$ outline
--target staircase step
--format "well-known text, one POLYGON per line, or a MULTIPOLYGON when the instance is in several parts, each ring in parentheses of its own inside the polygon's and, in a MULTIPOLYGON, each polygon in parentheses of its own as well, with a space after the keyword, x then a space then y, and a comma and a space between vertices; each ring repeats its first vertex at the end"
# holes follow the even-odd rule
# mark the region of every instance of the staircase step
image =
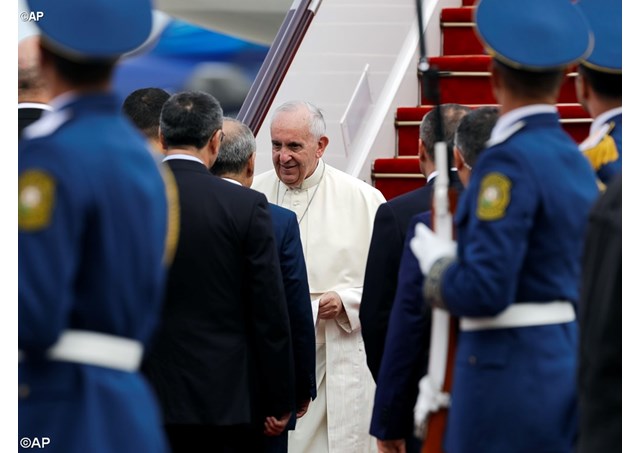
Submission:
POLYGON ((458 8, 444 8, 441 12, 440 24, 442 35, 442 56, 461 55, 481 55, 486 54, 483 47, 475 32, 474 13, 475 7, 462 7, 458 8))
MULTIPOLYGON (((416 157, 418 153, 419 126, 425 114, 432 110, 434 106, 426 105, 418 107, 399 107, 396 111, 395 123, 397 148, 397 156, 408 157, 416 157)), ((582 141, 588 136, 589 130, 592 120, 580 104, 559 104, 557 105, 563 127, 568 134, 578 143, 582 141)), ((472 108, 477 108, 484 105, 467 105, 472 108)))
MULTIPOLYGON (((440 89, 441 103, 484 104, 495 104, 496 102, 491 89, 489 77, 489 68, 491 57, 487 55, 469 55, 465 56, 447 56, 429 57, 429 65, 437 67, 440 73, 440 89)), ((558 103, 576 103, 575 82, 576 72, 572 71, 566 77, 560 91, 558 103)), ((420 80, 420 96, 422 106, 431 103, 422 94, 422 84, 420 80)))
POLYGON ((419 161, 417 157, 410 157, 408 158, 388 158, 376 159, 373 164, 372 171, 372 180, 373 186, 380 190, 387 200, 425 185, 425 178, 420 172, 419 161))

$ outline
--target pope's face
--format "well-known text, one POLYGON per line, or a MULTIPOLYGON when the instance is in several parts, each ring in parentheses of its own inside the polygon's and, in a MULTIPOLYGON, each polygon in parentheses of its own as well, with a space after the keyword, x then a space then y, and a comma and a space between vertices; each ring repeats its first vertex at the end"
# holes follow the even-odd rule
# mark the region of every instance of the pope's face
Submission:
POLYGON ((308 112, 302 108, 296 111, 290 112, 285 111, 277 113, 271 124, 272 158, 275 171, 279 179, 286 185, 290 187, 299 187, 305 179, 313 173, 326 146, 327 137, 314 137, 310 130, 308 119, 308 112))

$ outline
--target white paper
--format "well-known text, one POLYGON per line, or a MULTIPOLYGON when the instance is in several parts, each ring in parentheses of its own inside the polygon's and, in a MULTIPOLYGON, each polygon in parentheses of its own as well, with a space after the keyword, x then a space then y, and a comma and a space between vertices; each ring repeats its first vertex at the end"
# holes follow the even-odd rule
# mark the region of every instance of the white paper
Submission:
POLYGON ((313 300, 311 300, 312 313, 314 326, 316 326, 316 331, 317 329, 317 324, 319 308, 319 302, 320 298, 313 300))

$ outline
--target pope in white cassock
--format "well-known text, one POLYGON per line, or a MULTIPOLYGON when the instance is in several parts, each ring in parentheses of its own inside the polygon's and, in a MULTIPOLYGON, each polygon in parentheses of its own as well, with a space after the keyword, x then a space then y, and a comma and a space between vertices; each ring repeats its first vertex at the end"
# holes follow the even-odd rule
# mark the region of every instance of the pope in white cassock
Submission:
POLYGON ((297 215, 306 263, 312 300, 319 303, 316 339, 316 372, 318 395, 289 436, 289 452, 294 453, 360 453, 377 451, 375 439, 368 434, 375 388, 375 384, 367 367, 359 319, 359 310, 367 256, 375 214, 379 205, 385 201, 381 192, 364 182, 324 163, 321 158, 329 142, 325 134, 325 121, 318 108, 307 102, 293 101, 276 108, 271 124, 272 153, 274 169, 256 177, 251 188, 264 193, 269 201, 294 211, 297 215))

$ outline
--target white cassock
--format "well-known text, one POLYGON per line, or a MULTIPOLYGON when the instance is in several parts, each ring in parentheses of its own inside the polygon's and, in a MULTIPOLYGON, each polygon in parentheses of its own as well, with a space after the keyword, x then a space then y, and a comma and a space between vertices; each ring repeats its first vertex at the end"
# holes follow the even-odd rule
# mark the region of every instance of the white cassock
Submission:
POLYGON ((375 384, 367 366, 359 319, 359 311, 365 270, 374 219, 378 206, 385 201, 381 192, 364 182, 326 164, 321 159, 314 173, 304 181, 300 189, 290 189, 279 180, 273 169, 254 178, 252 188, 265 194, 269 201, 294 211, 298 218, 312 301, 328 291, 335 291, 340 295, 345 309, 335 320, 318 320, 316 339, 316 372, 318 396, 310 405, 307 414, 297 421, 296 428, 289 436, 289 453, 365 453, 377 451, 375 439, 368 434, 375 390, 375 384))

